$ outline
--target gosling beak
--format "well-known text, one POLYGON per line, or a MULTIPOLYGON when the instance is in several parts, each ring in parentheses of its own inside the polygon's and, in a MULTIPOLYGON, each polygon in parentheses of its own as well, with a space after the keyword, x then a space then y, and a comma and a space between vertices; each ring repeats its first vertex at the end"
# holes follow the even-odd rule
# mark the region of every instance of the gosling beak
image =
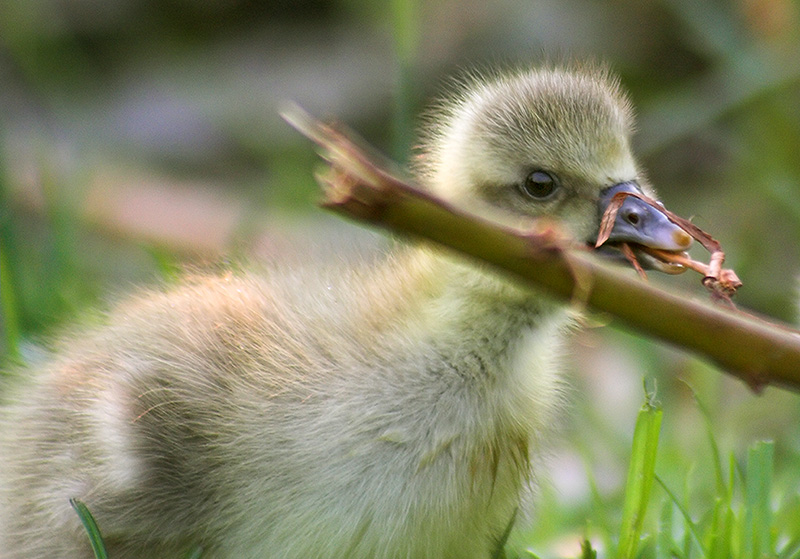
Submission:
MULTIPOLYGON (((692 243, 692 238, 687 232, 670 221, 667 216, 657 208, 633 196, 627 196, 618 212, 608 239, 601 248, 612 247, 626 242, 633 250, 641 264, 645 267, 671 274, 682 273, 686 268, 677 264, 662 261, 637 249, 643 247, 678 253, 684 252, 692 243)), ((616 193, 624 192, 642 194, 640 188, 634 182, 624 182, 603 190, 598 203, 598 211, 601 219, 616 193)))

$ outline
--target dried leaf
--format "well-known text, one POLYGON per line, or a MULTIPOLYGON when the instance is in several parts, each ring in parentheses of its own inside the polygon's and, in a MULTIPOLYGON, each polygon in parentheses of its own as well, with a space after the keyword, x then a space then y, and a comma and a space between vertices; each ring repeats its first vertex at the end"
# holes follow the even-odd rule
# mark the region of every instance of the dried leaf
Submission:
POLYGON ((624 192, 619 192, 613 196, 604 213, 602 216, 595 248, 598 248, 604 244, 609 238, 614 226, 619 209, 621 208, 628 193, 624 192))

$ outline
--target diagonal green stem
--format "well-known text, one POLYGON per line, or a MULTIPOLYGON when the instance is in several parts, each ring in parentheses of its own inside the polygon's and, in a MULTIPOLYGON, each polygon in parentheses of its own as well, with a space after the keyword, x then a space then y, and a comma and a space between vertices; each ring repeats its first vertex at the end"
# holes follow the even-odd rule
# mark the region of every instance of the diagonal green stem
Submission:
MULTIPOLYGON (((388 163, 369 157, 343 133, 317 122, 294 106, 283 115, 293 126, 323 147, 323 155, 331 164, 330 172, 319 177, 325 193, 324 206, 344 216, 413 237, 430 240, 467 256, 487 262, 533 287, 612 315, 621 323, 641 333, 670 343, 705 357, 758 390, 770 384, 800 391, 800 332, 733 309, 713 305, 688 294, 659 288, 606 263, 586 248, 554 240, 554 236, 505 227, 458 209, 386 171, 388 163)), ((550 224, 549 232, 557 232, 557 224, 550 224)), ((548 225, 539 223, 539 230, 548 231, 548 225)))

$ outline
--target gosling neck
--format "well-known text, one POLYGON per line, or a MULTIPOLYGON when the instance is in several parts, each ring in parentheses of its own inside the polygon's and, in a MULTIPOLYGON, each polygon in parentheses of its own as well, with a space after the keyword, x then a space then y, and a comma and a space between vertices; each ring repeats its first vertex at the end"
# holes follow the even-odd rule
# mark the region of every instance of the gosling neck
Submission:
POLYGON ((382 304, 378 315, 373 314, 376 328, 405 326, 406 335, 420 336, 447 344, 478 345, 494 340, 505 340, 506 344, 558 312, 559 305, 544 295, 528 288, 488 266, 427 245, 418 245, 405 248, 393 257, 377 281, 378 296, 390 304, 382 304))

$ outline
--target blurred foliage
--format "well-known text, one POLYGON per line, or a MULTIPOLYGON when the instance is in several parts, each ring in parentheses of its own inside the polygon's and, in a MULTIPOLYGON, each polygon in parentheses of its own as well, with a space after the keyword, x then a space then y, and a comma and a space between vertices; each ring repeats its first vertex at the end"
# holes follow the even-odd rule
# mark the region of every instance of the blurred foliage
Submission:
MULTIPOLYGON (((410 150, 412 117, 446 86, 448 77, 474 67, 527 65, 573 57, 604 59, 619 73, 637 108, 640 126, 634 142, 649 176, 672 211, 689 217, 720 240, 745 286, 736 297, 743 307, 795 322, 800 246, 800 8, 794 0, 540 0, 457 0, 372 2, 365 0, 317 0, 254 2, 239 0, 3 0, 0 22, 0 320, 5 361, 35 354, 37 338, 135 285, 173 277, 182 263, 214 262, 226 254, 278 254, 283 231, 310 237, 354 229, 315 210, 312 149, 276 117, 281 103, 292 98, 320 116, 341 118, 378 147, 403 159, 410 150), (195 248, 163 225, 166 220, 192 231, 195 248), (113 205, 121 191, 148 203, 113 205), (212 195, 210 204, 191 205, 192 192, 212 195)), ((657 377, 665 412, 657 472, 668 487, 685 489, 695 502, 711 498, 715 467, 704 425, 708 416, 722 455, 732 454, 743 463, 755 439, 774 438, 774 498, 797 503, 800 456, 800 409, 796 396, 773 389, 756 399, 743 387, 690 356, 611 328, 589 330, 576 338, 570 361, 574 404, 564 427, 567 443, 555 449, 554 483, 544 486, 536 528, 528 536, 550 555, 579 555, 580 551, 560 552, 559 541, 579 545, 584 533, 600 528, 619 534, 626 463, 644 375, 657 377), (693 394, 706 403, 701 413, 693 394)), ((695 277, 652 278, 704 296, 695 277)), ((793 522, 791 516, 779 515, 775 522, 793 522)))

